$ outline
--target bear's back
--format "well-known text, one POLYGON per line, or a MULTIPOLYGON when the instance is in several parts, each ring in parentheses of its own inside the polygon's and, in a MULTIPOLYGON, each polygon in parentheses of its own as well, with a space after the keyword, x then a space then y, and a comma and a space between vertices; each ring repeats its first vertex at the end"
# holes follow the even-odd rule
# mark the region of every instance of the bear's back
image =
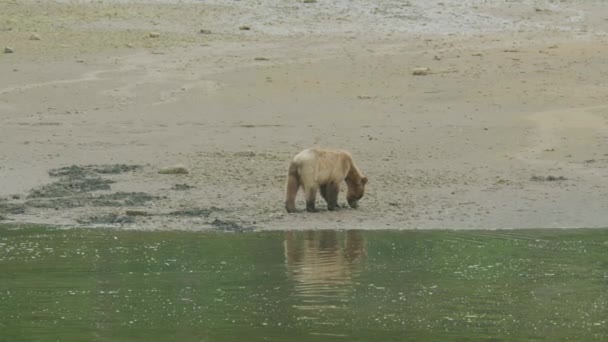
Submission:
POLYGON ((342 150, 335 150, 316 148, 309 148, 297 154, 294 158, 293 163, 297 168, 301 178, 311 182, 322 183, 326 183, 330 181, 341 182, 346 176, 350 169, 351 163, 350 153, 342 150))
POLYGON ((310 148, 309 148, 302 151, 295 156, 293 160, 296 164, 304 163, 308 161, 336 161, 340 159, 352 159, 351 155, 348 151, 337 149, 310 148))

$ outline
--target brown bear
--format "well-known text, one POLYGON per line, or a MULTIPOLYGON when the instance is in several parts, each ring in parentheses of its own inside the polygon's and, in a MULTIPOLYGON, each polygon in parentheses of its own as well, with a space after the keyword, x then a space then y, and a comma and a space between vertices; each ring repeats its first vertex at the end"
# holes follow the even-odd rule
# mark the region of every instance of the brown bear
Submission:
POLYGON ((295 201, 297 193, 301 185, 305 194, 307 211, 314 213, 317 189, 328 204, 328 210, 333 211, 338 209, 338 196, 340 189, 340 185, 344 180, 347 185, 347 201, 352 208, 357 208, 359 200, 363 197, 368 180, 355 165, 349 152, 342 150, 332 150, 316 148, 309 148, 297 154, 290 163, 287 178, 285 207, 288 213, 295 213, 295 201))

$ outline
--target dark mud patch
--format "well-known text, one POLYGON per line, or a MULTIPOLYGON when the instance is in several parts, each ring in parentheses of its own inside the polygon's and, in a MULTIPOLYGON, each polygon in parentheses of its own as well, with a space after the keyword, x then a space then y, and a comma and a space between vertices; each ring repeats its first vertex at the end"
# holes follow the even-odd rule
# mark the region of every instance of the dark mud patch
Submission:
POLYGON ((181 165, 175 165, 173 166, 165 167, 159 170, 158 172, 159 174, 170 175, 184 175, 189 174, 188 170, 185 166, 181 165))
POLYGON ((125 213, 128 216, 151 216, 151 214, 145 211, 139 210, 126 210, 125 213))
POLYGON ((83 166, 73 165, 66 167, 50 170, 49 175, 55 178, 59 178, 57 181, 37 188, 30 191, 29 198, 51 198, 77 196, 84 193, 102 190, 111 190, 110 186, 114 181, 102 178, 98 175, 119 174, 136 170, 142 167, 138 165, 114 164, 110 165, 89 165, 83 166))
POLYGON ((58 177, 79 178, 83 178, 86 176, 86 172, 84 168, 76 165, 72 165, 72 166, 65 167, 57 169, 53 169, 48 172, 51 177, 58 177))
MULTIPOLYGON (((105 178, 109 175, 116 175, 135 171, 143 167, 138 165, 116 164, 109 165, 89 165, 81 166, 75 165, 49 170, 49 175, 54 178, 54 182, 30 190, 24 201, 20 200, 22 196, 14 196, 12 200, 5 198, 0 198, 0 215, 6 219, 12 215, 22 214, 31 209, 53 209, 58 210, 85 207, 108 207, 112 208, 123 207, 141 207, 147 205, 149 202, 166 198, 152 195, 142 192, 96 192, 111 190, 111 185, 116 181, 105 178)), ((77 222, 85 224, 104 224, 131 223, 137 215, 117 214, 100 214, 78 219, 77 222)))
POLYGON ((59 177, 80 178, 97 174, 118 174, 135 171, 141 169, 141 165, 113 164, 103 164, 101 165, 90 165, 80 166, 76 165, 50 170, 49 175, 53 177, 59 177))
POLYGON ((114 181, 100 178, 98 177, 86 177, 80 178, 62 177, 60 180, 37 188, 30 191, 28 198, 53 198, 73 196, 89 192, 103 190, 111 190, 110 184, 114 183, 114 181))
POLYGON ((219 212, 223 210, 220 209, 215 207, 210 207, 212 208, 197 208, 187 209, 170 212, 169 215, 173 216, 177 216, 200 217, 205 217, 205 218, 209 217, 211 213, 215 212, 219 212))
POLYGON ((139 170, 143 167, 140 165, 136 165, 116 164, 111 165, 100 165, 96 166, 92 165, 86 166, 92 170, 90 171, 100 174, 120 174, 139 170))
POLYGON ((146 204, 150 201, 155 200, 161 199, 164 197, 153 196, 143 192, 117 192, 115 193, 101 196, 102 199, 106 201, 105 206, 142 206, 146 204))
POLYGON ((27 208, 25 204, 19 203, 11 203, 5 200, 1 199, 0 200, 0 215, 13 214, 13 215, 17 214, 21 214, 25 213, 26 209, 27 208))
POLYGON ((171 190, 180 191, 184 191, 189 190, 195 188, 195 187, 185 183, 181 184, 176 184, 171 187, 171 190))
POLYGON ((118 214, 119 213, 110 213, 108 214, 104 214, 88 216, 83 218, 77 219, 76 221, 81 224, 126 224, 135 222, 135 218, 131 216, 118 214))
POLYGON ((554 176, 550 175, 545 177, 546 176, 539 176, 533 175, 530 180, 532 181, 539 182, 547 182, 564 181, 568 179, 562 176, 554 176))
POLYGON ((95 207, 111 207, 134 206, 142 206, 151 201, 161 199, 161 197, 149 195, 149 194, 141 192, 116 192, 116 193, 100 195, 94 195, 86 193, 79 196, 52 198, 39 198, 30 200, 25 203, 26 206, 38 208, 53 208, 57 209, 66 208, 72 208, 88 206, 95 207))
POLYGON ((251 231, 254 229, 251 227, 247 227, 237 222, 225 220, 215 219, 211 224, 214 228, 222 231, 233 232, 240 232, 251 231))

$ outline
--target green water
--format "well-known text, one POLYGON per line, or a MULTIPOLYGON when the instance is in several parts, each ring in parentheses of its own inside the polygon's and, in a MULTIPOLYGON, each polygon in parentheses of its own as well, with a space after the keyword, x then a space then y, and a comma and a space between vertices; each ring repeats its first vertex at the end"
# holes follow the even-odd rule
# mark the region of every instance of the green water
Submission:
POLYGON ((462 231, 356 231, 272 232, 235 234, 211 232, 152 232, 105 230, 58 230, 46 228, 0 228, 0 340, 5 341, 349 341, 419 341, 608 340, 608 230, 462 231))

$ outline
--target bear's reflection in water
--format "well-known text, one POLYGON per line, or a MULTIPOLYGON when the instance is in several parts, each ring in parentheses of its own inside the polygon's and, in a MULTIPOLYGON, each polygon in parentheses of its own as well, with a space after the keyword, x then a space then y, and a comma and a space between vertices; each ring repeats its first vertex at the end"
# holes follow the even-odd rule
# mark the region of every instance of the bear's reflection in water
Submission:
POLYGON ((367 255, 365 240, 360 231, 349 231, 343 232, 319 230, 320 231, 292 232, 286 232, 284 246, 286 265, 289 277, 294 281, 296 296, 302 298, 295 307, 301 309, 317 309, 338 308, 344 304, 352 294, 352 284, 358 274, 367 255))

